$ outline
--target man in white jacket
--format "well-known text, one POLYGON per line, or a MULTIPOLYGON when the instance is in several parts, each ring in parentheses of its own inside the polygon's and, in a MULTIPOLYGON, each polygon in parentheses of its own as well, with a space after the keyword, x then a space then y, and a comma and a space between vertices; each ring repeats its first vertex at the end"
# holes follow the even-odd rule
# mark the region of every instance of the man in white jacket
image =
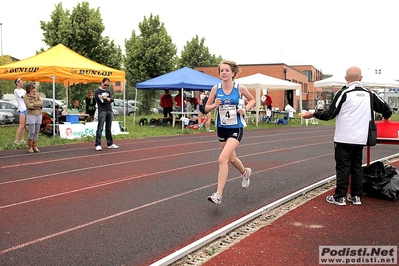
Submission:
POLYGON ((347 194, 347 200, 356 205, 361 205, 362 187, 363 174, 362 165, 362 158, 363 148, 366 144, 368 135, 369 122, 371 119, 371 100, 372 102, 374 111, 381 113, 384 119, 390 119, 392 112, 388 104, 374 92, 362 87, 361 81, 362 77, 360 68, 354 66, 347 70, 345 79, 349 83, 338 91, 328 109, 322 111, 306 112, 302 117, 306 119, 314 117, 321 120, 328 120, 336 118, 336 122, 334 138, 336 169, 336 187, 334 195, 327 196, 327 202, 342 206, 346 205, 345 197, 347 193, 349 184, 349 176, 351 176, 351 194, 347 194))

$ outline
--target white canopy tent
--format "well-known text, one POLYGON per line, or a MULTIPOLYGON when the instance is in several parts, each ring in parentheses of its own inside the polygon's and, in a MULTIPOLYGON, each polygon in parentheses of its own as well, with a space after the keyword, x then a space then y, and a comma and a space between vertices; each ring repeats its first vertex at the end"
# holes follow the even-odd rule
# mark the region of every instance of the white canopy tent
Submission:
MULTIPOLYGON (((399 82, 393 78, 382 74, 365 74, 361 81, 363 87, 376 91, 380 96, 386 100, 385 94, 392 88, 399 88, 399 82)), ((314 88, 341 88, 347 84, 347 83, 343 75, 341 78, 335 78, 339 76, 333 76, 329 78, 314 82, 314 88)))
MULTIPOLYGON (((399 82, 392 78, 387 76, 374 74, 372 75, 364 75, 361 81, 362 85, 365 87, 370 89, 375 88, 399 88, 399 82)), ((344 76, 341 77, 337 76, 332 76, 332 77, 314 82, 314 87, 317 88, 332 88, 336 87, 340 88, 346 85, 347 83, 344 76)))
POLYGON ((394 78, 380 74, 375 74, 371 75, 364 75, 361 82, 364 87, 371 88, 399 88, 399 82, 394 79, 394 78))
POLYGON ((235 82, 244 85, 249 89, 256 89, 256 126, 258 126, 259 114, 259 108, 261 100, 260 99, 260 93, 261 89, 274 90, 296 90, 296 95, 299 95, 300 100, 299 105, 300 111, 302 111, 302 96, 301 85, 296 83, 291 82, 269 76, 259 73, 236 79, 235 82))
POLYGON ((342 88, 344 85, 348 84, 347 83, 344 77, 337 78, 337 76, 332 76, 330 77, 322 80, 316 81, 314 83, 314 88, 342 88))

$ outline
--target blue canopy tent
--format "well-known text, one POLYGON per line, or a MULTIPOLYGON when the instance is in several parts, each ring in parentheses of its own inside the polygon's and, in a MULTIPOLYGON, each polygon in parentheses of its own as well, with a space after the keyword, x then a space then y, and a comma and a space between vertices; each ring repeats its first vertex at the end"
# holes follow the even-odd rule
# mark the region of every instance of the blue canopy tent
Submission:
MULTIPOLYGON (((187 67, 182 68, 160 76, 140 83, 135 84, 137 89, 146 89, 163 90, 167 89, 172 90, 181 90, 182 100, 183 101, 184 90, 198 91, 199 90, 211 90, 215 84, 220 83, 220 79, 214 77, 209 75, 187 67)), ((183 122, 182 124, 182 130, 183 128, 183 122)))
POLYGON ((220 79, 214 77, 209 75, 187 67, 182 68, 160 76, 140 83, 135 84, 137 89, 170 89, 201 90, 210 90, 216 84, 220 82, 220 79))

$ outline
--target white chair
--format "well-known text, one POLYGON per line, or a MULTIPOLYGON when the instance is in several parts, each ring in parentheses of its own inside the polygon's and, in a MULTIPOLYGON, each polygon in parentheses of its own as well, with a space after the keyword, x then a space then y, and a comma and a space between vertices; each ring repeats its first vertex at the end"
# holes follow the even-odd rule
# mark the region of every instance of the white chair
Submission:
POLYGON ((310 119, 305 119, 303 117, 303 116, 307 111, 306 110, 302 110, 301 113, 301 124, 302 126, 303 122, 305 120, 306 127, 307 125, 308 127, 308 120, 310 119))
MULTIPOLYGON (((318 124, 318 120, 315 118, 313 117, 309 119, 309 122, 313 125, 314 125, 318 124)), ((314 113, 316 111, 313 109, 309 109, 309 113, 310 112, 314 113)))
MULTIPOLYGON (((318 120, 317 119, 313 117, 308 119, 304 119, 301 115, 301 125, 303 124, 303 120, 305 120, 305 123, 307 127, 309 123, 313 125, 314 125, 318 124, 318 120)), ((313 112, 316 110, 312 109, 309 109, 309 112, 313 112)), ((306 110, 302 110, 301 114, 302 113, 303 114, 307 112, 306 110)))

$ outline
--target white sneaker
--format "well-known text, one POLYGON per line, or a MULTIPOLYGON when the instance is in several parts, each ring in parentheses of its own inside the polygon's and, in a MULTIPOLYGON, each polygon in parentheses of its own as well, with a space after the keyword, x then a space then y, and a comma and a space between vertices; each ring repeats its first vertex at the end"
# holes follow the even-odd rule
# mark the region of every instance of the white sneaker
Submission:
POLYGON ((109 149, 117 149, 120 147, 114 144, 111 145, 106 147, 109 149))
POLYGON ((22 144, 26 144, 28 143, 24 140, 20 140, 20 142, 18 143, 22 144))
POLYGON ((103 148, 99 145, 95 147, 96 152, 97 151, 101 151, 102 149, 103 148))
POLYGON ((249 178, 252 172, 251 168, 245 168, 245 174, 242 174, 242 188, 246 189, 247 188, 248 188, 250 184, 250 180, 249 178))
POLYGON ((222 196, 218 193, 216 192, 214 193, 210 196, 208 196, 207 200, 208 198, 208 202, 209 201, 215 204, 221 204, 222 196))

